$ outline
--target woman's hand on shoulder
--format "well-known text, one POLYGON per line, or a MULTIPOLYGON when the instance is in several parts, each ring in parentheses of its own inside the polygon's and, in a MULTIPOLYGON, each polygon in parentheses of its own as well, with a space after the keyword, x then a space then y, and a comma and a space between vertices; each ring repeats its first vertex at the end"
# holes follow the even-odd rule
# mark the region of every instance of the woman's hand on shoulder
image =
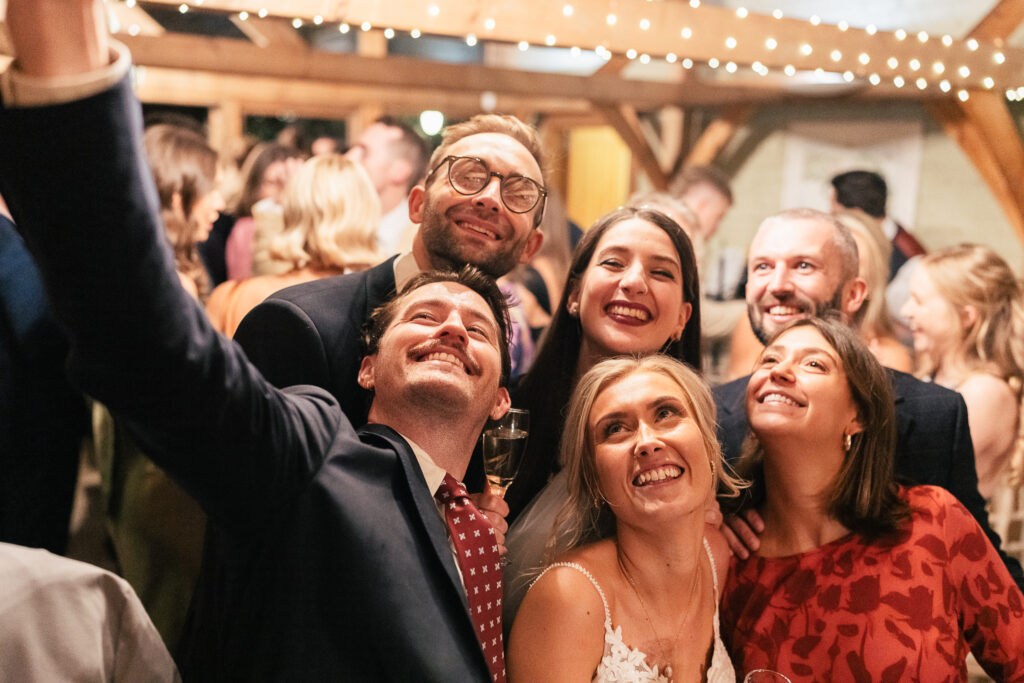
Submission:
POLYGON ((604 643, 604 604, 598 591, 586 576, 576 569, 560 566, 548 570, 529 590, 517 614, 508 643, 507 660, 509 680, 513 682, 557 682, 590 681, 603 655, 604 643))

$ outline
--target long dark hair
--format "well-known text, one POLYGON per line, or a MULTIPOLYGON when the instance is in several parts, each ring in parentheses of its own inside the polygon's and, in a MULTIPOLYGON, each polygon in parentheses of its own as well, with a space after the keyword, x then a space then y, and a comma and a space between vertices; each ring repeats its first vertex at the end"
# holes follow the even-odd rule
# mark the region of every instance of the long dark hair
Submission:
POLYGON ((699 277, 692 243, 682 228, 665 214, 648 208, 621 208, 603 216, 586 232, 574 251, 566 283, 559 303, 543 339, 537 357, 515 393, 514 405, 531 411, 531 426, 528 445, 515 482, 508 490, 507 496, 512 518, 543 488, 551 474, 559 470, 557 454, 569 400, 576 383, 576 372, 584 333, 578 319, 570 315, 567 308, 569 296, 580 283, 600 240, 609 229, 622 222, 634 218, 646 221, 658 227, 668 235, 680 259, 682 296, 684 302, 691 304, 692 312, 679 340, 667 343, 662 352, 686 363, 699 371, 701 366, 699 277))
MULTIPOLYGON (((829 494, 827 512, 847 528, 871 540, 896 531, 909 516, 909 507, 899 495, 894 473, 896 434, 896 421, 893 395, 888 374, 854 330, 836 318, 828 317, 800 320, 780 329, 769 343, 791 329, 808 325, 820 333, 840 358, 847 381, 863 430, 852 437, 851 446, 829 494)), ((763 450, 754 438, 748 441, 735 471, 742 477, 752 481, 749 504, 757 506, 764 502, 763 450)))

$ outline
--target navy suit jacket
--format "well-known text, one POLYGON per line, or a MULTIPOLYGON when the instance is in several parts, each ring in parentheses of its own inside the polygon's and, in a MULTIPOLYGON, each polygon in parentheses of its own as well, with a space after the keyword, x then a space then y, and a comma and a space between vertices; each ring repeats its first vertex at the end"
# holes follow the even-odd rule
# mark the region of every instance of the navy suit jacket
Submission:
POLYGON ((309 282, 287 288, 274 294, 247 314, 233 337, 243 348, 251 361, 270 382, 279 387, 309 384, 327 389, 339 402, 352 423, 359 427, 366 422, 372 394, 358 386, 357 377, 363 355, 362 331, 370 312, 394 296, 396 287, 394 275, 394 257, 369 270, 309 282))
MULTIPOLYGON (((889 370, 893 390, 898 433, 897 437, 895 469, 897 479, 908 485, 937 485, 952 493, 973 515, 1001 555, 1015 581, 1024 591, 1024 571, 1018 561, 1002 553, 1000 537, 990 528, 984 500, 978 491, 977 476, 965 402, 959 394, 934 384, 921 381, 906 373, 889 370)), ((718 413, 718 435, 727 461, 734 462, 740 457, 742 445, 750 429, 746 411, 746 392, 750 375, 712 389, 718 413)))
POLYGON ((0 109, 0 186, 38 263, 55 315, 70 339, 69 370, 74 382, 125 420, 146 452, 200 502, 208 516, 211 539, 201 576, 183 667, 186 680, 490 681, 490 675, 475 634, 442 519, 409 445, 388 427, 372 426, 357 433, 328 392, 311 386, 278 391, 251 366, 239 346, 214 332, 201 308, 181 289, 159 217, 157 195, 141 149, 141 110, 126 79, 109 91, 70 104, 24 109, 0 109), (53 187, 61 187, 61 201, 53 201, 53 187))

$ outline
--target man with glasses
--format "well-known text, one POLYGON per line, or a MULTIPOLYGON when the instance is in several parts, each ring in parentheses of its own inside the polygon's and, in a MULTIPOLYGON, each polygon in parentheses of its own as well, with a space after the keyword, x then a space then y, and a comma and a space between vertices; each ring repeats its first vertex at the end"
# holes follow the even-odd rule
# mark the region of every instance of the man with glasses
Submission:
POLYGON ((234 335, 251 360, 276 387, 310 383, 331 391, 354 426, 365 424, 372 394, 358 385, 359 360, 363 354, 359 333, 370 312, 389 299, 420 271, 474 265, 495 279, 531 259, 543 242, 539 227, 546 197, 543 179, 543 157, 536 131, 512 116, 480 115, 447 128, 430 160, 425 181, 409 192, 409 216, 420 226, 411 250, 366 271, 307 283, 278 292, 247 315, 234 335))

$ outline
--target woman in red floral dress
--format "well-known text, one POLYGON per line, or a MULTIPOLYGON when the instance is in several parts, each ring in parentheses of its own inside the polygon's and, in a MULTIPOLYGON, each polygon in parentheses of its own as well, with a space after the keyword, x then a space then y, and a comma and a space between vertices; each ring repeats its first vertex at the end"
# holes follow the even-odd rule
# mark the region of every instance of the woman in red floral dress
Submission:
POLYGON ((810 319, 782 330, 765 349, 748 387, 747 406, 753 436, 738 471, 754 481, 753 502, 766 523, 759 551, 746 561, 733 559, 722 605, 723 634, 738 673, 764 668, 780 671, 795 681, 967 681, 965 659, 969 650, 996 681, 1024 681, 1024 598, 974 519, 951 494, 936 486, 898 487, 893 478, 895 424, 892 393, 884 370, 850 330, 837 322, 810 319))

